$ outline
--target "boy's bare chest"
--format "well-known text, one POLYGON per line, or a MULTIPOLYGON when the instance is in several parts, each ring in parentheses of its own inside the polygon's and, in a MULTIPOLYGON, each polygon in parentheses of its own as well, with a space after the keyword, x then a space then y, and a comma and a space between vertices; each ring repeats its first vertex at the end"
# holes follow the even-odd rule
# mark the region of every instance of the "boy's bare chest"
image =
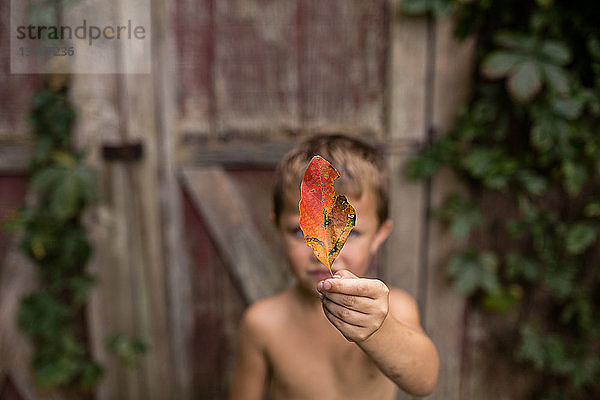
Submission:
POLYGON ((273 341, 269 347, 268 356, 271 368, 271 398, 276 399, 280 398, 329 399, 385 399, 394 397, 395 387, 391 381, 381 373, 368 357, 356 344, 347 342, 339 332, 326 321, 311 318, 306 321, 291 321, 280 340, 273 341))

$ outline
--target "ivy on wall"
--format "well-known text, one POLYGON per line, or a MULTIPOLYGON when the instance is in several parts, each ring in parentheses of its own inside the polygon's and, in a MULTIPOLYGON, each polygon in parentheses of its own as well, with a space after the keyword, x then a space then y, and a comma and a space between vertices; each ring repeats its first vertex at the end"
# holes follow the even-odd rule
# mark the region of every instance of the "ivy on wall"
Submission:
MULTIPOLYGON (((19 327, 28 335, 35 347, 32 364, 35 381, 43 387, 78 388, 81 393, 91 393, 103 374, 103 369, 89 354, 85 331, 85 306, 89 290, 96 281, 86 270, 86 264, 93 252, 82 219, 88 207, 96 203, 97 199, 95 172, 84 163, 84 153, 75 149, 72 143, 72 130, 75 119, 75 111, 68 99, 66 87, 59 89, 48 87, 35 94, 29 119, 33 129, 34 151, 29 168, 30 181, 29 188, 31 199, 19 212, 8 226, 11 230, 24 233, 19 247, 37 266, 41 288, 23 298, 18 316, 19 327)), ((141 339, 116 333, 106 339, 106 348, 116 356, 129 368, 137 368, 140 356, 148 350, 148 345, 141 339)), ((65 85, 68 80, 57 78, 52 81, 65 85)))
POLYGON ((35 353, 32 361, 35 379, 42 386, 51 387, 74 384, 85 391, 91 390, 102 374, 102 367, 91 358, 87 349, 84 327, 83 309, 89 289, 95 280, 87 273, 85 267, 92 250, 81 220, 86 208, 97 200, 94 171, 82 163, 83 155, 72 146, 72 130, 75 119, 75 112, 67 97, 66 89, 55 89, 48 87, 35 94, 29 119, 32 127, 34 140, 34 153, 29 166, 31 199, 13 222, 14 227, 24 232, 19 248, 37 265, 41 288, 23 298, 18 316, 18 323, 35 345, 35 353))
POLYGON ((449 260, 446 270, 457 290, 484 309, 506 315, 515 333, 504 338, 505 354, 517 363, 520 373, 525 370, 534 375, 531 398, 548 400, 600 398, 600 289, 600 249, 598 237, 600 222, 600 26, 600 9, 594 1, 512 0, 403 0, 402 7, 408 14, 441 17, 453 12, 457 37, 474 36, 476 41, 472 97, 448 134, 437 139, 409 163, 408 172, 413 179, 429 179, 442 167, 449 167, 467 184, 468 194, 455 193, 433 214, 447 223, 454 235, 471 238, 469 247, 449 260), (482 231, 489 240, 479 240, 482 231))
MULTIPOLYGON (((22 299, 18 317, 18 324, 31 340, 35 348, 32 363, 33 373, 37 384, 50 388, 61 387, 68 390, 77 389, 80 394, 90 395, 103 375, 103 368, 90 355, 85 329, 85 307, 89 291, 96 280, 85 270, 92 251, 82 219, 86 209, 98 201, 95 171, 84 163, 84 153, 76 149, 73 143, 73 129, 77 112, 68 99, 69 74, 46 75, 46 87, 34 95, 29 121, 34 139, 33 153, 29 167, 29 193, 31 198, 8 225, 9 229, 23 234, 19 247, 37 266, 40 288, 22 299)), ((115 333, 106 340, 106 348, 129 368, 137 368, 140 358, 150 347, 142 339, 115 333)), ((57 26, 62 17, 63 11, 81 0, 40 0, 28 8, 31 21, 38 25, 57 26)), ((51 41, 47 45, 57 44, 51 41)))

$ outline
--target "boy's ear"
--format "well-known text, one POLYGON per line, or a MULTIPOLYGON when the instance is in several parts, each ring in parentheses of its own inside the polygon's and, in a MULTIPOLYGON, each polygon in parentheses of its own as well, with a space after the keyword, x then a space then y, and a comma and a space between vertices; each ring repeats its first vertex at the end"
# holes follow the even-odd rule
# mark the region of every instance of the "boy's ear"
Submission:
POLYGON ((279 228, 279 225, 274 213, 271 213, 270 216, 272 222, 274 227, 277 229, 279 228))
POLYGON ((379 227, 375 235, 373 242, 371 246, 371 253, 375 253, 381 245, 387 238, 391 232, 393 224, 392 220, 388 219, 382 223, 379 227))

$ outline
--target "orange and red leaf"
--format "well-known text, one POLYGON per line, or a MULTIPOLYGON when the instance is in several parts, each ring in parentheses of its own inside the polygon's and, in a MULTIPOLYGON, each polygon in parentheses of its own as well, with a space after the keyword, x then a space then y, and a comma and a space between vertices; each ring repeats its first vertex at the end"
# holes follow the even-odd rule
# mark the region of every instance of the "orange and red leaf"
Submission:
POLYGON ((354 209, 344 195, 335 195, 334 181, 340 176, 336 169, 326 160, 317 155, 310 162, 305 172, 301 185, 301 199, 299 204, 300 214, 300 227, 304 234, 305 241, 312 249, 318 259, 331 271, 331 266, 341 250, 355 224, 356 214, 354 209))

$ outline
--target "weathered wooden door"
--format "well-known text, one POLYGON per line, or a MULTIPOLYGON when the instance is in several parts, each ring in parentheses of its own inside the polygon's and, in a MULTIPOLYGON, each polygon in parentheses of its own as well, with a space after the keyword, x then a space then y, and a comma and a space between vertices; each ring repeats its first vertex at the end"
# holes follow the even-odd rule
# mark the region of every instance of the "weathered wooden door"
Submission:
MULTIPOLYGON (((424 326, 438 346, 442 362, 439 385, 431 399, 460 399, 463 303, 448 286, 441 267, 454 243, 429 217, 428 208, 439 203, 453 180, 444 176, 426 184, 408 182, 403 175, 407 159, 436 133, 444 133, 466 95, 471 48, 451 40, 451 23, 402 16, 393 0, 192 0, 152 0, 152 74, 72 75, 71 95, 79 111, 78 143, 89 152, 89 162, 99 170, 102 203, 89 217, 96 255, 89 266, 100 282, 93 292, 88 312, 90 334, 94 353, 107 369, 107 376, 98 389, 97 398, 220 399, 227 393, 240 314, 250 302, 286 286, 288 279, 278 244, 278 237, 270 222, 270 188, 275 164, 298 140, 315 132, 342 132, 382 144, 392 173, 391 212, 396 225, 380 260, 380 274, 389 283, 407 290, 419 300, 424 326), (114 332, 142 338, 151 346, 136 370, 128 369, 105 348, 105 339, 114 332), (108 157, 103 149, 139 146, 143 149, 139 157, 108 157)), ((18 87, 20 79, 5 73, 2 87, 18 87)), ((135 53, 124 54, 119 62, 136 63, 135 53)), ((0 125, 12 118, 3 111, 0 125)), ((3 157, 0 167, 15 163, 3 157)), ((97 1, 92 4, 100 12, 104 3, 97 1)), ((0 143, 0 155, 10 148, 0 143)))
POLYGON ((451 39, 451 22, 437 24, 426 18, 407 18, 398 11, 398 2, 374 1, 208 1, 175 3, 173 10, 173 32, 178 69, 172 89, 177 99, 175 140, 180 181, 183 185, 186 237, 190 250, 197 320, 191 336, 203 338, 193 354, 208 354, 208 358, 194 360, 194 391, 219 399, 226 393, 235 345, 235 332, 244 305, 281 287, 286 280, 279 269, 282 265, 277 238, 269 222, 271 178, 274 165, 292 144, 316 131, 339 131, 383 144, 392 174, 392 216, 396 225, 381 258, 380 274, 390 283, 408 291, 420 300, 425 326, 438 345, 443 362, 438 390, 431 398, 459 399, 463 302, 449 288, 440 267, 455 244, 428 216, 429 203, 438 204, 452 184, 450 177, 425 185, 408 182, 403 172, 406 160, 436 132, 441 133, 448 127, 467 92, 470 45, 459 45, 451 39))

